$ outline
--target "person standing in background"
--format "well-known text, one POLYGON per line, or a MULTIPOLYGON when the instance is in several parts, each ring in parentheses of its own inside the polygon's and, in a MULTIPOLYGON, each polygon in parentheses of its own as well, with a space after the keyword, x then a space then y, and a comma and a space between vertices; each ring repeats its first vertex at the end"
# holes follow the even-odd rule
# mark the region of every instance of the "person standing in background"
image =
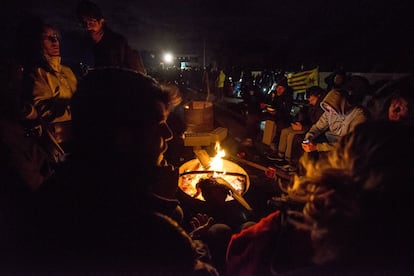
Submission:
POLYGON ((216 91, 217 101, 222 101, 224 97, 224 87, 226 76, 223 69, 221 68, 220 67, 219 73, 216 80, 216 91))
POLYGON ((109 28, 99 6, 93 2, 88 0, 83 0, 76 6, 76 15, 79 22, 88 33, 93 51, 94 67, 119 67, 134 70, 145 74, 147 73, 139 51, 131 48, 126 38, 122 35, 109 28))

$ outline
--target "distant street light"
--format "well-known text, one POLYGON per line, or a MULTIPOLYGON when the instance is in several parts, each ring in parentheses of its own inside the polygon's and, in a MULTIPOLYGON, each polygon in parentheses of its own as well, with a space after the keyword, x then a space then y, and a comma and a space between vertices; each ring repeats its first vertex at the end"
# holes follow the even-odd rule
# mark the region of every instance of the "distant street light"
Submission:
POLYGON ((167 64, 172 64, 173 60, 174 60, 174 56, 170 53, 165 53, 163 57, 163 61, 167 64))

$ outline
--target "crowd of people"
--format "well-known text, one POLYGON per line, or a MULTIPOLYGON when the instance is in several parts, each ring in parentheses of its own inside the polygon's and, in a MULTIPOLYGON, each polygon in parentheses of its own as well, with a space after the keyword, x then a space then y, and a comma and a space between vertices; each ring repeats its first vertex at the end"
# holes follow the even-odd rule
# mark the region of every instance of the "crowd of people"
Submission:
MULTIPOLYGON (((393 274, 407 274, 413 271, 413 227, 410 221, 412 172, 410 138, 414 125, 414 75, 389 82, 366 103, 361 98, 361 87, 345 74, 332 78, 329 90, 314 86, 307 88, 305 108, 292 116, 293 94, 285 78, 278 81, 264 108, 267 118, 274 120, 277 126, 271 159, 280 165, 300 166, 288 191, 295 207, 277 208, 264 218, 235 225, 226 224, 225 200, 230 190, 210 179, 200 181, 197 185, 208 204, 204 214, 198 214, 191 220, 190 227, 182 221, 185 216, 177 198, 178 170, 165 159, 174 132, 167 122, 170 115, 183 99, 178 86, 165 83, 147 74, 139 52, 129 46, 126 38, 110 29, 99 7, 88 0, 82 0, 77 7, 75 15, 88 34, 93 62, 84 74, 78 75, 62 60, 60 49, 61 39, 58 28, 37 17, 31 17, 21 23, 17 37, 17 54, 11 62, 3 62, 1 73, 0 128, 0 242, 0 271, 8 274, 99 273, 155 275, 275 275, 388 273, 393 274)), ((260 101, 252 101, 255 116, 261 115, 260 101)), ((252 121, 253 134, 259 120, 255 117, 252 121)), ((223 88, 220 77, 217 88, 223 88)))

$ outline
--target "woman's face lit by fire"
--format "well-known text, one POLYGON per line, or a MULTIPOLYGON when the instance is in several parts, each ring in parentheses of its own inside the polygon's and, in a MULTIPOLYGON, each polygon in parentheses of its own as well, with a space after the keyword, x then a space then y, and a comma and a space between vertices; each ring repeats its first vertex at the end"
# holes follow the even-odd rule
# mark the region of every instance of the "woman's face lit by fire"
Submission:
POLYGON ((60 50, 59 37, 57 33, 57 31, 50 27, 45 27, 43 32, 42 35, 42 48, 45 55, 50 56, 60 56, 60 50))
POLYGON ((147 134, 145 139, 148 146, 147 149, 149 155, 154 154, 154 160, 156 160, 156 165, 160 166, 165 165, 166 162, 164 158, 164 155, 168 148, 167 142, 173 139, 173 134, 168 124, 167 123, 167 119, 169 114, 166 107, 163 103, 159 103, 157 108, 160 115, 158 121, 154 126, 150 127, 149 131, 147 134))

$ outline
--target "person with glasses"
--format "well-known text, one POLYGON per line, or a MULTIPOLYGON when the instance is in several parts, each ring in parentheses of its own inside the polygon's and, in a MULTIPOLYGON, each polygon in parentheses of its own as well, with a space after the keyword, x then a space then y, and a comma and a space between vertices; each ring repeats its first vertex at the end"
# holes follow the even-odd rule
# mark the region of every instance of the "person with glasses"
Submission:
POLYGON ((60 36, 57 28, 46 22, 42 19, 34 16, 21 23, 21 31, 18 32, 18 44, 19 58, 23 67, 23 94, 25 107, 23 116, 28 116, 40 122, 41 130, 39 133, 42 142, 50 155, 51 161, 57 164, 64 160, 65 156, 70 153, 72 135, 71 128, 71 119, 70 100, 75 93, 77 88, 77 77, 69 66, 62 64, 60 45, 60 36))
MULTIPOLYGON (((178 87, 159 82, 147 75, 127 69, 115 68, 96 68, 80 80, 77 92, 72 99, 73 121, 75 144, 73 152, 63 166, 36 194, 37 200, 32 214, 33 225, 26 226, 31 235, 23 235, 18 247, 8 243, 19 260, 15 272, 48 272, 52 263, 56 271, 68 271, 72 274, 98 274, 108 270, 109 274, 146 275, 218 275, 206 245, 200 240, 194 240, 166 210, 167 205, 172 210, 179 203, 175 196, 178 188, 178 170, 168 163, 166 159, 169 141, 174 137, 167 121, 173 109, 181 103, 182 97, 178 87), (31 258, 21 259, 22 254, 31 258)), ((7 258, 14 256, 8 252, 7 258)))
POLYGON ((146 70, 139 52, 135 49, 131 48, 126 38, 122 35, 114 31, 108 26, 99 6, 93 2, 88 0, 83 0, 76 6, 76 15, 79 22, 83 29, 86 30, 89 36, 89 42, 91 42, 92 46, 93 65, 90 67, 118 67, 131 69, 146 74, 146 70))

